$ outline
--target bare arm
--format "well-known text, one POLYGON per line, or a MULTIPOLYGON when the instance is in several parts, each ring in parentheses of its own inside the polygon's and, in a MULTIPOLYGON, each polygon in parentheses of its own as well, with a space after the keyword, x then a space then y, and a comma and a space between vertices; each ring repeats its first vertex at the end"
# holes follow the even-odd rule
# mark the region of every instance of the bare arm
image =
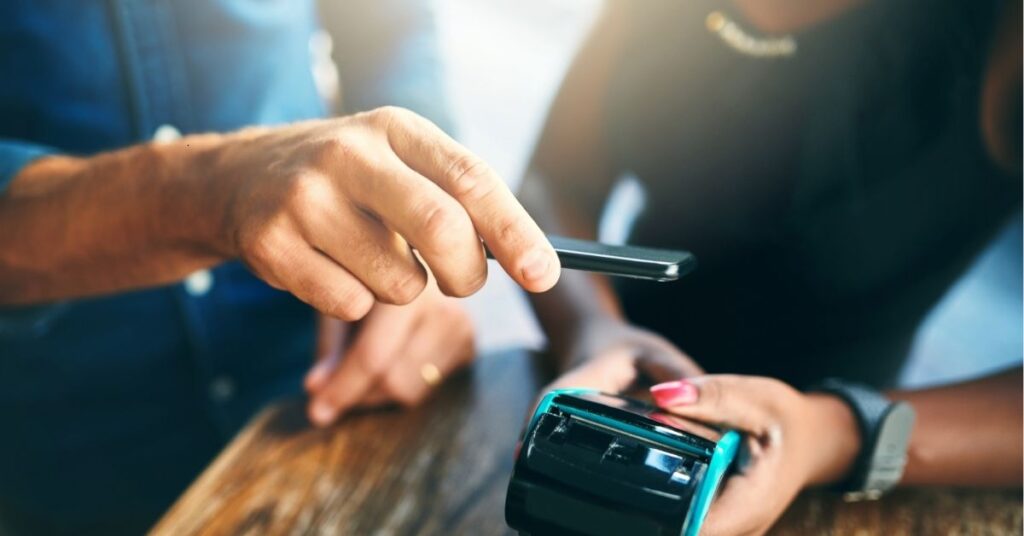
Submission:
POLYGON ((238 256, 269 284, 292 292, 321 311, 347 320, 364 316, 374 302, 409 303, 424 287, 428 277, 409 246, 415 247, 446 293, 461 296, 476 291, 487 275, 480 237, 515 280, 532 291, 546 290, 558 279, 558 261, 544 236, 492 170, 429 122, 405 110, 386 108, 345 118, 300 123, 283 127, 251 129, 227 135, 190 136, 169 145, 143 145, 84 159, 57 157, 43 159, 24 168, 0 200, 0 304, 21 304, 135 288, 174 280, 198 268, 238 256))
POLYGON ((42 159, 24 168, 0 199, 0 285, 0 303, 30 303, 165 283, 180 279, 192 271, 221 262, 230 255, 218 245, 217 222, 211 217, 218 202, 209 179, 201 175, 182 172, 188 161, 197 159, 219 140, 212 136, 196 136, 183 143, 163 146, 143 145, 86 159, 56 156, 42 159))
MULTIPOLYGON (((1024 453, 1023 369, 1018 368, 970 381, 918 390, 899 390, 887 393, 889 399, 907 401, 917 413, 908 450, 908 457, 901 485, 1004 486, 1020 486, 1024 453)), ((813 484, 827 484, 842 480, 857 453, 860 440, 856 422, 846 404, 829 395, 812 394, 807 397, 822 417, 822 424, 833 432, 821 437, 822 452, 826 452, 820 470, 810 479, 813 484)))
MULTIPOLYGON (((620 1, 608 5, 568 72, 553 105, 524 180, 520 198, 531 213, 548 231, 589 239, 595 238, 598 219, 613 185, 621 172, 611 158, 606 135, 606 99, 618 56, 622 51, 630 12, 620 1)), ((558 285, 548 292, 531 296, 534 308, 550 342, 550 355, 557 370, 573 369, 549 387, 589 387, 611 392, 625 392, 640 383, 655 382, 699 373, 700 369, 684 354, 661 336, 631 325, 624 318, 608 278, 566 271, 558 285)))
MULTIPOLYGON (((1023 377, 1021 367, 993 375, 965 382, 917 390, 898 390, 886 394, 889 398, 908 402, 917 413, 908 451, 908 458, 901 485, 1004 486, 1019 486, 1021 482, 1024 441, 1023 377)), ((830 483, 840 480, 849 469, 859 441, 856 424, 845 405, 830 396, 814 394, 809 397, 822 409, 832 431, 825 450, 839 455, 826 456, 822 470, 812 479, 814 483, 830 483)))
MULTIPOLYGON (((741 472, 730 477, 727 486, 712 506, 705 527, 708 532, 727 534, 764 534, 803 487, 840 482, 851 469, 861 445, 855 418, 847 405, 831 395, 801 393, 775 379, 748 376, 714 375, 663 384, 651 389, 657 404, 681 416, 746 431, 751 461, 741 472)), ((939 388, 889 393, 892 398, 908 401, 918 413, 911 439, 907 464, 902 485, 931 485, 1020 487, 1024 449, 1022 445, 1022 374, 1020 368, 981 379, 939 388)))
POLYGON ((916 391, 899 391, 889 394, 892 398, 909 402, 917 412, 917 421, 911 437, 908 462, 902 482, 909 485, 1021 486, 1024 445, 1023 377, 1021 368, 995 375, 964 383, 916 391))

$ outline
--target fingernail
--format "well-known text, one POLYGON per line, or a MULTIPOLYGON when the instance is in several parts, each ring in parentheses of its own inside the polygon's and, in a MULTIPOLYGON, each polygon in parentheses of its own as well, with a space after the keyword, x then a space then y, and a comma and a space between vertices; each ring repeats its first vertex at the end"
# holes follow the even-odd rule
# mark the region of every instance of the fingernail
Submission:
POLYGON ((322 400, 314 401, 311 411, 311 418, 314 424, 321 426, 325 426, 333 422, 336 412, 334 408, 330 404, 322 400))
POLYGON ((526 258, 528 259, 521 270, 522 276, 529 281, 535 281, 543 279, 547 276, 551 262, 550 255, 546 251, 540 250, 535 250, 526 258))
POLYGON ((324 359, 315 365, 307 374, 304 381, 307 390, 314 391, 318 389, 328 377, 331 366, 330 360, 324 359))
POLYGON ((661 383, 653 386, 649 389, 656 404, 661 407, 666 407, 693 404, 698 400, 699 393, 696 386, 684 380, 661 383))

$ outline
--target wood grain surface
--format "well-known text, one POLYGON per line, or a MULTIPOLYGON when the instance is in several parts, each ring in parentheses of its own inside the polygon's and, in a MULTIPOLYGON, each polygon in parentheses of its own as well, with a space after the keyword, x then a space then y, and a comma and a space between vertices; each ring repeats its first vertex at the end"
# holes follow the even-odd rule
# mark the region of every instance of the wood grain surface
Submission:
MULTIPOLYGON (((354 415, 323 431, 308 426, 300 400, 275 404, 256 417, 171 508, 152 532, 159 535, 218 534, 394 534, 512 534, 502 520, 505 490, 512 467, 515 442, 525 416, 546 376, 541 371, 536 358, 525 352, 508 352, 481 357, 472 369, 450 379, 428 404, 410 411, 392 410, 354 415)), ((879 502, 846 504, 830 493, 818 492, 803 494, 775 527, 773 534, 897 535, 966 534, 1022 534, 1021 490, 928 490, 900 490, 879 502)))

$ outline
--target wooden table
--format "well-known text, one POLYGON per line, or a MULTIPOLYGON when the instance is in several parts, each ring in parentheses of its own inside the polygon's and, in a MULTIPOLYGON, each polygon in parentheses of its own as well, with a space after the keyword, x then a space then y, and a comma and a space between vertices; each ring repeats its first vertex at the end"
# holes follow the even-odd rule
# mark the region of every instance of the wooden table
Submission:
MULTIPOLYGON (((482 357, 471 370, 451 379, 427 405, 411 411, 394 410, 353 416, 325 431, 308 426, 299 401, 276 404, 256 417, 171 508, 154 529, 154 534, 463 534, 482 535, 511 533, 502 520, 505 491, 513 463, 512 450, 525 415, 546 378, 534 357, 525 352, 509 352, 482 357)), ((785 515, 773 532, 779 534, 883 534, 887 535, 974 534, 1022 534, 1021 491, 931 490, 902 490, 877 503, 846 504, 829 493, 804 494, 785 515)))

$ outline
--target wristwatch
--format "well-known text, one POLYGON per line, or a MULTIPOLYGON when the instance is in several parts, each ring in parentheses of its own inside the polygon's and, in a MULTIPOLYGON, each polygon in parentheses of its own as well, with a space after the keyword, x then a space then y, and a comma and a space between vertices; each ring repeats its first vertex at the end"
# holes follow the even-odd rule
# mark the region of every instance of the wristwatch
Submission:
POLYGON ((906 462, 908 445, 916 413, 908 403, 889 400, 879 392, 867 386, 837 379, 827 379, 812 390, 837 396, 850 407, 859 425, 861 441, 861 448, 848 477, 838 487, 846 501, 876 500, 898 483, 902 476, 906 462))

